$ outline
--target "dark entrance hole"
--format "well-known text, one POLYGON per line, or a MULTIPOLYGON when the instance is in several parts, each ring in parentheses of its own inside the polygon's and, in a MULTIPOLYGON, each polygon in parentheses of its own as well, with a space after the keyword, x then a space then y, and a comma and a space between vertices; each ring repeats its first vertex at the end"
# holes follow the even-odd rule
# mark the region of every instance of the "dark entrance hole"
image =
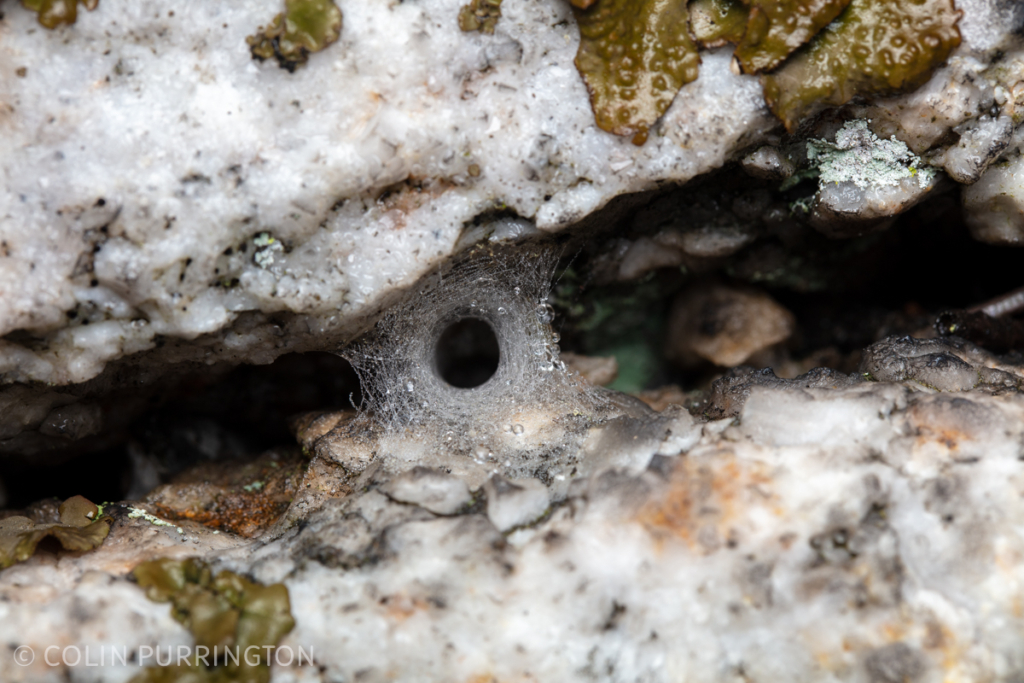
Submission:
POLYGON ((437 340, 435 352, 435 365, 438 376, 453 387, 465 389, 479 387, 488 381, 497 371, 500 360, 500 350, 497 337, 491 325, 480 318, 464 318, 450 325, 445 329, 437 340))

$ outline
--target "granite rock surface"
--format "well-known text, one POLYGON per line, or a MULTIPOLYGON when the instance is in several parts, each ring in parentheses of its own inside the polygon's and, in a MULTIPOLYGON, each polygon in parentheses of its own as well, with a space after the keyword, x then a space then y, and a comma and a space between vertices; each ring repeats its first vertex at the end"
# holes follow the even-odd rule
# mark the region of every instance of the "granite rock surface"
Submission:
MULTIPOLYGON (((1019 610, 1024 544, 1020 533, 1024 408, 1018 392, 938 391, 910 379, 902 383, 861 381, 838 387, 752 387, 737 416, 703 422, 650 413, 608 418, 602 428, 621 437, 617 446, 604 442, 614 461, 573 478, 564 486, 523 476, 476 478, 457 462, 415 467, 383 454, 359 472, 352 469, 351 449, 319 447, 288 514, 259 538, 247 539, 185 522, 162 525, 118 512, 107 542, 93 553, 37 556, 0 574, 0 633, 11 648, 90 643, 94 649, 189 646, 190 635, 125 575, 140 559, 196 555, 265 583, 285 582, 297 625, 280 645, 315 652, 314 664, 273 666, 272 681, 385 680, 635 680, 1012 681, 1024 671, 1019 645, 1024 629, 1019 610)), ((20 666, 2 657, 0 671, 7 681, 127 681, 138 667, 20 666)), ((299 433, 311 447, 325 437, 314 421, 299 433)))

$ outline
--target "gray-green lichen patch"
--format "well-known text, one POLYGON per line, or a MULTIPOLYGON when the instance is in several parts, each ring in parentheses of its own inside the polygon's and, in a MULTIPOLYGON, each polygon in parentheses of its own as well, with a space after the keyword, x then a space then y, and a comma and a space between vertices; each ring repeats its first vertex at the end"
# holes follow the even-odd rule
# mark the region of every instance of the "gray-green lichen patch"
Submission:
POLYGON ((819 187, 811 205, 809 222, 813 227, 831 238, 850 238, 881 230, 889 225, 893 217, 918 203, 936 188, 940 178, 935 169, 921 165, 921 160, 909 150, 906 144, 896 138, 880 139, 869 129, 867 120, 851 120, 836 133, 835 143, 814 139, 807 143, 807 154, 811 169, 818 173, 819 187))
POLYGON ((291 72, 307 61, 310 54, 320 51, 338 39, 342 28, 342 13, 332 0, 285 0, 285 12, 277 15, 267 28, 245 39, 254 58, 261 61, 273 58, 277 60, 280 66, 291 72))
POLYGON ((501 16, 501 0, 474 0, 460 9, 458 20, 460 29, 465 32, 477 31, 487 34, 493 34, 497 23, 501 16))
POLYGON ((215 683, 226 681, 264 682, 269 680, 270 651, 295 626, 287 587, 283 584, 261 585, 226 569, 214 575, 208 564, 195 558, 183 560, 164 558, 143 563, 134 569, 132 575, 151 601, 171 603, 173 617, 187 628, 195 639, 195 653, 229 650, 253 655, 221 661, 202 660, 197 653, 186 663, 179 662, 177 666, 148 668, 133 678, 132 683, 168 683, 172 682, 215 683))
POLYGON ((73 25, 77 19, 77 7, 80 1, 89 11, 95 10, 98 5, 99 0, 22 0, 23 7, 38 13, 38 20, 40 24, 49 29, 54 29, 61 25, 73 25))
POLYGON ((0 568, 5 568, 26 560, 34 554, 39 543, 46 537, 54 537, 65 550, 74 551, 92 550, 100 545, 109 533, 110 527, 108 518, 99 518, 99 508, 82 496, 75 496, 63 502, 58 508, 59 524, 38 524, 28 517, 14 516, 0 520, 0 568))
POLYGON ((916 178, 921 188, 927 186, 936 177, 936 171, 930 167, 921 167, 921 159, 910 151, 907 145, 893 136, 887 140, 878 138, 868 127, 868 120, 853 120, 845 123, 835 137, 834 143, 819 139, 811 139, 807 144, 808 161, 819 171, 819 182, 821 186, 849 181, 861 188, 890 186, 897 184, 905 178, 916 178))
POLYGON ((957 23, 961 15, 950 0, 916 0, 909 2, 894 0, 853 0, 843 13, 816 36, 813 41, 790 57, 780 68, 763 79, 765 98, 773 113, 783 121, 789 131, 793 131, 801 120, 823 105, 842 105, 858 95, 887 94, 921 85, 961 42, 957 23))
POLYGON ((745 73, 760 73, 774 69, 793 52, 812 38, 842 12, 851 0, 743 0, 750 8, 745 32, 735 52, 735 56, 745 73))
POLYGON ((646 141, 648 129, 668 109, 681 86, 697 78, 700 61, 696 45, 688 32, 688 12, 685 3, 666 0, 599 0, 594 6, 584 10, 573 8, 580 30, 581 40, 575 63, 587 86, 598 127, 616 135, 633 136, 633 143, 640 145, 646 141))

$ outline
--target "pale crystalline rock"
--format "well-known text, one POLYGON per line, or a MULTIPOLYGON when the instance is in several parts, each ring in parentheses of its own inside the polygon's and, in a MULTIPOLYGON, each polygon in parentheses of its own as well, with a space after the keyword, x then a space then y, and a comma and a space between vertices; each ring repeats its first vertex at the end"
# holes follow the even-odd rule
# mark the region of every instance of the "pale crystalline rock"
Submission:
POLYGON ((487 496, 487 516, 490 521, 499 531, 504 532, 533 522, 542 516, 549 507, 549 494, 548 487, 538 480, 532 478, 509 481, 499 475, 495 475, 485 483, 484 490, 487 496))
POLYGON ((972 234, 975 238, 988 243, 1015 246, 1024 245, 1024 158, 1018 154, 991 169, 976 184, 964 189, 963 200, 965 219, 972 234))
MULTIPOLYGON (((105 649, 188 646, 191 640, 166 603, 152 603, 124 575, 144 556, 199 554, 215 564, 265 583, 285 582, 296 624, 280 646, 313 653, 315 666, 277 660, 271 682, 346 680, 440 681, 499 680, 722 683, 739 680, 876 682, 1013 681, 1024 675, 1024 620, 1017 606, 1024 600, 1024 544, 1018 526, 1024 511, 1024 402, 1018 393, 936 393, 919 385, 866 381, 840 388, 754 387, 738 417, 705 423, 683 456, 648 453, 639 468, 607 467, 577 479, 560 495, 534 478, 495 478, 474 489, 482 504, 440 514, 395 499, 395 492, 435 473, 372 474, 336 496, 319 497, 315 460, 293 508, 303 508, 303 524, 288 522, 253 542, 188 526, 182 543, 173 530, 123 516, 99 550, 79 555, 38 556, 0 573, 0 639, 14 647, 77 643, 105 649)), ((0 657, 0 677, 5 681, 127 681, 138 668, 24 667, 0 657)), ((614 462, 634 440, 657 443, 680 419, 648 420, 646 430, 624 422, 618 441, 606 440, 607 459, 614 462)))
POLYGON ((4 343, 0 359, 6 381, 81 382, 94 377, 112 360, 153 348, 169 339, 193 340, 193 359, 267 362, 280 353, 347 337, 394 289, 409 285, 453 251, 467 221, 499 206, 529 220, 496 228, 497 239, 559 229, 599 208, 615 196, 710 171, 773 125, 754 78, 730 74, 726 52, 707 55, 699 82, 686 86, 650 141, 643 147, 596 129, 586 89, 573 64, 579 37, 569 8, 562 0, 508 3, 494 35, 461 32, 457 19, 462 0, 345 3, 342 38, 292 74, 272 63, 254 63, 244 40, 276 12, 264 2, 187 3, 168 10, 120 0, 105 0, 96 11, 79 13, 76 24, 58 31, 40 30, 34 13, 12 5, 0 25, 0 100, 2 107, 0 222, 0 334, 26 329, 42 341, 32 344, 4 343), (250 313, 298 315, 282 341, 274 324, 250 313), (103 335, 69 335, 85 321, 109 325, 103 335), (239 336, 240 316, 250 332, 239 336))
POLYGON ((423 467, 415 467, 390 481, 381 489, 393 500, 420 506, 436 514, 447 515, 453 514, 471 501, 471 495, 465 482, 455 477, 423 467))
MULTIPOLYGON (((342 38, 293 73, 252 59, 244 39, 272 19, 275 9, 255 0, 230 3, 188 2, 171 10, 118 0, 108 0, 59 31, 40 30, 34 13, 13 4, 0 22, 0 336, 0 381, 66 385, 96 378, 116 360, 129 376, 141 368, 242 362, 267 363, 285 352, 330 348, 348 339, 424 273, 473 241, 513 239, 563 229, 622 195, 691 179, 743 154, 756 172, 787 176, 786 162, 757 152, 779 126, 766 110, 758 78, 732 73, 730 47, 703 52, 699 78, 683 87, 642 148, 596 128, 587 91, 572 62, 579 42, 573 15, 564 0, 506 3, 493 36, 459 31, 461 0, 343 3, 342 38), (478 231, 472 220, 494 210, 519 216, 478 231)), ((921 89, 850 112, 876 121, 883 139, 894 133, 918 155, 942 143, 952 127, 963 131, 962 145, 948 154, 944 167, 969 179, 992 163, 1008 118, 1019 121, 1024 100, 1018 5, 1006 0, 964 0, 963 44, 921 89)), ((631 258, 623 278, 687 257, 713 258, 741 249, 753 237, 741 229, 712 234, 693 231, 675 245, 642 244, 631 258)), ((851 200, 876 213, 898 212, 920 197, 899 190, 899 197, 857 195, 851 200)))

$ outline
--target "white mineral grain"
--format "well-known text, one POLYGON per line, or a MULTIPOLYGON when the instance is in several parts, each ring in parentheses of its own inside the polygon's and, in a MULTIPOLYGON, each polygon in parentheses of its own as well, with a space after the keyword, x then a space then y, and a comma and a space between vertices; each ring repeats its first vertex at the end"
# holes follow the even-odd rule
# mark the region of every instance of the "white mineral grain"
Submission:
POLYGON ((391 499, 401 502, 418 505, 431 512, 444 515, 453 514, 471 501, 471 494, 465 482, 456 477, 422 467, 414 468, 394 478, 382 489, 391 499))

